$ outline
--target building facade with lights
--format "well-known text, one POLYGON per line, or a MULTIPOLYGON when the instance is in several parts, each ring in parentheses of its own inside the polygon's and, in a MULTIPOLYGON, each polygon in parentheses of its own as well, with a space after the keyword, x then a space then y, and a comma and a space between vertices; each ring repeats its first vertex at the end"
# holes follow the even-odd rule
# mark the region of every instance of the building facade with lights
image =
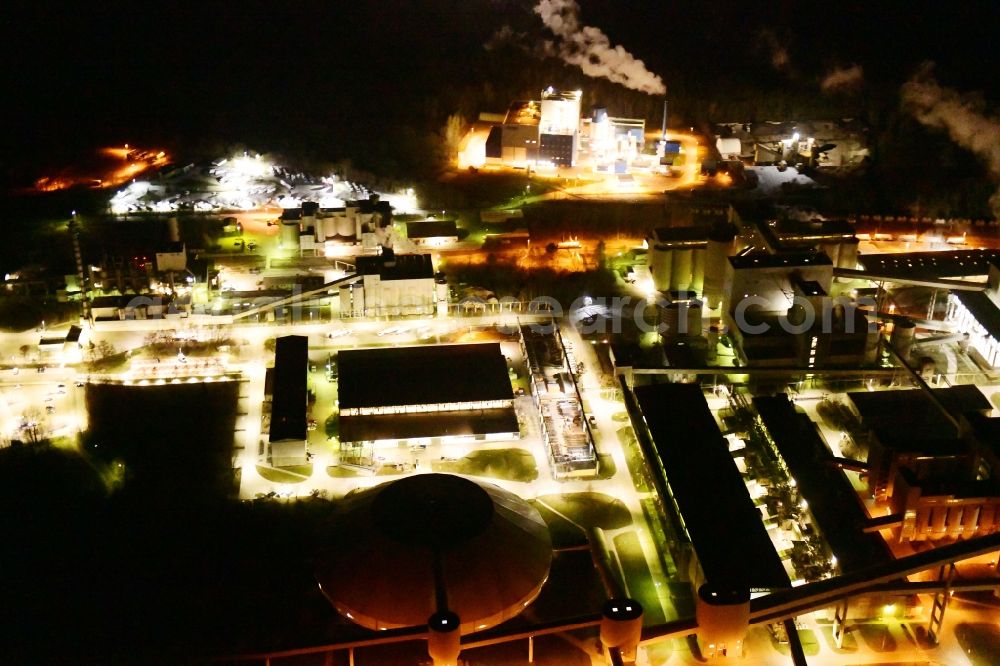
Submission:
POLYGON ((338 353, 339 395, 339 428, 341 443, 364 444, 396 443, 400 440, 419 443, 508 439, 518 439, 520 430, 513 404, 514 397, 505 359, 498 343, 464 344, 344 350, 338 353))
POLYGON ((356 270, 361 280, 339 287, 341 317, 364 317, 418 315, 433 315, 436 309, 437 292, 431 254, 396 254, 390 249, 384 247, 381 254, 356 257, 356 270))

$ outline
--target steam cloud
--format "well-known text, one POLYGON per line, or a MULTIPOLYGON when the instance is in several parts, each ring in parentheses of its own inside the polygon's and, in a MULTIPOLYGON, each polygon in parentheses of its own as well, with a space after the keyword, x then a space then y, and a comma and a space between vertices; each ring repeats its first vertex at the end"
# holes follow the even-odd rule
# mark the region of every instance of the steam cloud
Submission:
MULTIPOLYGON (((927 126, 946 130, 953 141, 982 158, 994 180, 1000 183, 1000 118, 987 116, 983 110, 983 102, 977 97, 963 94, 939 84, 933 76, 931 64, 925 64, 914 77, 902 86, 902 97, 904 108, 908 109, 918 121, 927 126)), ((996 217, 1000 218, 1000 189, 989 200, 996 217)))
POLYGON ((863 68, 859 65, 855 64, 849 67, 838 67, 829 72, 821 81, 820 85, 822 92, 841 92, 853 90, 860 86, 864 78, 863 68))
POLYGON ((566 63, 580 68, 585 75, 595 78, 602 78, 651 95, 662 95, 666 93, 666 87, 661 77, 647 70, 644 63, 630 54, 621 46, 612 46, 608 37, 599 28, 588 26, 581 27, 579 19, 579 7, 575 0, 540 0, 534 10, 541 18, 543 22, 559 40, 556 49, 557 55, 566 63))
POLYGON ((789 52, 781 43, 773 31, 766 28, 760 31, 759 36, 769 53, 771 66, 777 71, 782 72, 786 72, 791 69, 791 62, 789 52))

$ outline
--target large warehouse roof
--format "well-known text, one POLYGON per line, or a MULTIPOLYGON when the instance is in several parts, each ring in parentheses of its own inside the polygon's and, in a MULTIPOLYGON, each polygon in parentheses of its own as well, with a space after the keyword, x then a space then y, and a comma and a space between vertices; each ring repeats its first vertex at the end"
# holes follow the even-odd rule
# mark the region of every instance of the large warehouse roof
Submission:
POLYGON ((306 416, 307 392, 308 340, 305 336, 285 336, 277 338, 275 348, 275 366, 272 374, 273 392, 269 439, 273 442, 290 439, 305 439, 307 431, 306 416))
POLYGON ((668 483, 708 583, 715 588, 744 589, 790 587, 790 581, 769 537, 740 473, 699 386, 691 384, 660 384, 648 386, 638 386, 634 390, 668 483))
POLYGON ((341 409, 505 400, 513 399, 513 394, 505 360, 498 343, 446 345, 345 350, 338 353, 339 373, 339 400, 341 409))
MULTIPOLYGON (((852 402, 860 416, 864 425, 874 431, 882 444, 901 451, 917 451, 927 453, 957 453, 965 449, 958 436, 957 429, 932 399, 922 390, 904 390, 847 392, 848 399, 852 402), (907 418, 899 418, 899 414, 905 414, 907 418)), ((930 389, 941 404, 954 417, 966 412, 982 412, 992 409, 992 405, 975 385, 957 385, 949 387, 930 389)))

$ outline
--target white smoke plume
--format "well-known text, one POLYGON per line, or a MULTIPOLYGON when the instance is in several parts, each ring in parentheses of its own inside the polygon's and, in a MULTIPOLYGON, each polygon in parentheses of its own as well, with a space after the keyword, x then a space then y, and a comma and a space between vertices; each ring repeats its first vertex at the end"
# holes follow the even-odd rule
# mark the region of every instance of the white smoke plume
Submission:
POLYGON ((599 28, 580 25, 578 3, 574 0, 540 0, 534 10, 557 39, 558 54, 566 63, 579 67, 587 76, 606 79, 632 89, 652 95, 662 95, 666 93, 666 87, 661 77, 648 71, 644 63, 630 54, 621 46, 612 46, 608 37, 599 28))
POLYGON ((501 47, 508 44, 513 44, 523 49, 523 40, 526 34, 522 32, 515 32, 509 24, 504 24, 491 36, 483 46, 485 50, 490 51, 501 47))
POLYGON ((782 44, 774 32, 766 28, 760 31, 759 36, 770 55, 770 63, 775 70, 781 72, 788 72, 791 67, 791 59, 788 51, 782 44))
MULTIPOLYGON (((927 126, 946 130, 952 141, 979 156, 985 163, 993 179, 1000 183, 1000 117, 991 117, 985 113, 982 100, 976 96, 962 93, 940 85, 933 76, 931 64, 925 64, 917 74, 902 86, 902 99, 904 107, 910 111, 918 121, 927 126)), ((1000 218, 1000 190, 989 199, 996 218, 1000 218)))
POLYGON ((855 64, 849 67, 838 67, 829 72, 820 82, 820 87, 822 91, 827 93, 838 92, 846 92, 857 89, 863 82, 864 78, 863 68, 859 65, 855 64))

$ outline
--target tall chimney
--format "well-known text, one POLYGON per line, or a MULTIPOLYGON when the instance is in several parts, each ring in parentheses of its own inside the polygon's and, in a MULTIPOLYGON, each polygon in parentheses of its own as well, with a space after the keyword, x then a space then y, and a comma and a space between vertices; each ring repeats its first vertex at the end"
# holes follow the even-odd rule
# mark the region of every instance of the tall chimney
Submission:
POLYGON ((666 141, 667 120, 668 102, 666 97, 663 102, 663 112, 661 132, 661 140, 666 141))

